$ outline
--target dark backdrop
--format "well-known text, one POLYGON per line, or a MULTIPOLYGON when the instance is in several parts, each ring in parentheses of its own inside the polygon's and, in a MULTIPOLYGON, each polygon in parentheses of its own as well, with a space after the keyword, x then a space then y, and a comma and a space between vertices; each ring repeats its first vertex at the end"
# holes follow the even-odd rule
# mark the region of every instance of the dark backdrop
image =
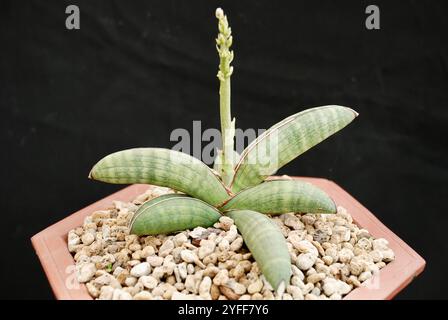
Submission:
POLYGON ((446 298, 447 240, 447 187, 448 63, 447 54, 448 6, 446 1, 374 1, 381 9, 381 30, 369 31, 364 27, 366 1, 129 1, 21 1, 1 0, 0 5, 0 68, 1 214, 2 238, 0 274, 1 296, 8 298, 51 298, 52 294, 29 240, 31 236, 56 221, 120 188, 87 180, 88 171, 99 158, 116 150, 138 146, 171 147, 170 132, 177 127, 191 130, 193 120, 202 120, 204 127, 219 127, 217 63, 214 41, 216 33, 215 7, 222 6, 228 15, 234 32, 233 114, 237 117, 237 126, 243 128, 265 128, 291 114, 310 106, 337 104, 352 106, 361 116, 346 129, 282 169, 280 173, 327 177, 345 188, 426 259, 428 264, 425 272, 400 294, 397 298, 446 298), (65 9, 68 4, 77 4, 81 10, 81 30, 70 31, 65 28, 65 9))

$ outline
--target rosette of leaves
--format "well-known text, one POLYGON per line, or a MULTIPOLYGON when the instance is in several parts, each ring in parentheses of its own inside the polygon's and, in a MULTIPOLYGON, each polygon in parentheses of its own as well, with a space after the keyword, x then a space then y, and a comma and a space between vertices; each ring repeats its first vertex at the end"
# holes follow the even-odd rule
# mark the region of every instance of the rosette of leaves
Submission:
POLYGON ((137 148, 120 151, 109 155, 100 160, 92 169, 89 176, 92 179, 115 184, 145 183, 172 188, 179 193, 160 196, 141 205, 132 218, 129 225, 131 233, 139 235, 165 234, 194 228, 198 226, 207 227, 212 226, 224 214, 233 219, 246 244, 267 280, 276 289, 289 283, 291 272, 291 262, 285 239, 277 226, 266 214, 275 215, 291 212, 304 213, 335 214, 336 204, 325 192, 311 184, 297 180, 266 180, 270 175, 303 153, 346 126, 357 116, 356 112, 347 107, 332 105, 312 108, 295 114, 274 125, 262 134, 249 145, 239 157, 233 147, 235 120, 230 118, 230 77, 234 69, 229 65, 233 59, 231 30, 222 9, 217 9, 216 15, 219 21, 219 32, 217 40, 217 48, 220 58, 218 77, 220 81, 220 108, 223 148, 219 152, 213 170, 199 160, 185 153, 161 148, 137 148))

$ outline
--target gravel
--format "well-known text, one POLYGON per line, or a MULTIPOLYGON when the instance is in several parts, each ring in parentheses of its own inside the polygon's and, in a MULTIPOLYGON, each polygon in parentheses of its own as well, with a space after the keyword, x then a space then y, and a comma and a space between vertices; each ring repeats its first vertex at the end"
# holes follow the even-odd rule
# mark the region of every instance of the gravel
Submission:
POLYGON ((130 203, 115 201, 109 209, 94 212, 84 220, 83 226, 70 231, 68 235, 68 248, 75 260, 78 281, 85 284, 92 298, 104 300, 202 299, 225 300, 258 300, 262 299, 307 300, 327 299, 339 300, 364 282, 369 281, 388 263, 394 260, 394 253, 389 247, 386 239, 372 237, 367 230, 358 228, 345 208, 339 207, 336 215, 288 214, 272 217, 286 238, 291 258, 292 277, 289 284, 275 292, 261 273, 231 218, 223 216, 212 228, 199 227, 172 235, 142 236, 130 235, 127 225, 133 214, 142 203, 160 195, 174 192, 168 188, 153 187, 130 203))

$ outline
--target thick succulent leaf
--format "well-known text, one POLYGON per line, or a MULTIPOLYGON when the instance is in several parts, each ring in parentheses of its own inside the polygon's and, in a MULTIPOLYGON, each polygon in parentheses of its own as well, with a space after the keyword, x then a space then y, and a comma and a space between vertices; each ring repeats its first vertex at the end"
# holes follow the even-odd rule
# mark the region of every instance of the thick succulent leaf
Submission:
POLYGON ((240 160, 235 169, 235 174, 231 185, 232 191, 237 192, 245 188, 259 184, 268 176, 274 173, 280 168, 291 161, 298 156, 346 126, 357 116, 356 112, 349 108, 335 105, 317 107, 303 111, 289 117, 278 123, 266 131, 251 143, 244 151, 241 156, 240 160))
POLYGON ((291 261, 287 246, 286 241, 279 228, 272 220, 265 215, 249 210, 232 210, 225 213, 233 219, 247 246, 251 252, 262 272, 265 277, 276 290, 282 282, 288 285, 291 275, 291 261))
POLYGON ((142 207, 146 207, 154 205, 161 201, 174 198, 182 198, 189 197, 184 194, 180 194, 173 193, 169 194, 164 194, 156 197, 143 203, 136 212, 131 219, 129 223, 129 225, 133 225, 132 224, 135 219, 139 214, 137 213, 141 212, 142 208, 142 207))
POLYGON ((218 221, 221 215, 217 209, 210 205, 200 200, 186 196, 176 195, 177 196, 169 195, 167 197, 161 196, 145 203, 138 209, 130 223, 130 233, 138 235, 150 235, 165 234, 194 228, 198 226, 207 227, 211 226, 218 221))
POLYGON ((276 214, 280 214, 289 212, 312 213, 336 213, 336 206, 333 200, 322 190, 308 182, 296 180, 273 180, 264 182, 259 185, 244 190, 239 193, 222 206, 221 210, 244 209, 248 209, 263 213, 276 214))
POLYGON ((168 187, 177 190, 214 205, 221 203, 229 197, 226 188, 212 170, 199 160, 184 153, 167 149, 157 148, 137 148, 117 152, 109 155, 100 160, 91 170, 89 177, 95 180, 118 184, 145 183, 168 187))

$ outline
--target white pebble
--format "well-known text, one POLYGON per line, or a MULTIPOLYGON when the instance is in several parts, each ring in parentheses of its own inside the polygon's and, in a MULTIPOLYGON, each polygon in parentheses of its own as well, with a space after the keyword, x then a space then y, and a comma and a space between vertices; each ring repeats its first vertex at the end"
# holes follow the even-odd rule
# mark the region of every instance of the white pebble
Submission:
POLYGON ((326 278, 324 281, 323 289, 324 293, 328 296, 330 296, 336 293, 336 294, 343 295, 348 293, 351 289, 350 285, 340 280, 338 280, 331 278, 326 278))
POLYGON ((162 265, 164 261, 165 260, 161 257, 157 256, 148 256, 146 259, 147 262, 153 267, 157 267, 162 265))
POLYGON ((174 244, 172 240, 166 240, 159 249, 159 256, 161 257, 165 257, 171 253, 171 252, 174 248, 174 244))
POLYGON ((83 236, 81 238, 81 242, 82 240, 83 244, 88 246, 89 245, 93 243, 95 239, 94 235, 91 233, 90 232, 83 234, 83 236))
POLYGON ((153 289, 157 286, 158 282, 158 281, 155 277, 151 276, 143 276, 138 280, 142 283, 144 287, 149 289, 153 289))
POLYGON ((195 255, 192 251, 185 249, 186 250, 182 250, 180 255, 181 255, 182 260, 187 263, 192 263, 196 260, 196 256, 195 255))
POLYGON ((131 269, 130 274, 135 277, 140 278, 138 277, 144 276, 150 274, 151 270, 151 267, 149 263, 148 262, 144 262, 138 264, 131 269))
MULTIPOLYGON (((216 245, 214 241, 212 240, 202 240, 200 243, 200 247, 198 253, 199 259, 203 259, 204 258, 210 254, 214 252, 216 245)), ((181 254, 182 256, 182 251, 181 254)))
POLYGON ((210 295, 210 291, 212 283, 212 281, 210 277, 206 276, 202 281, 199 286, 199 295, 204 298, 211 298, 210 295))
POLYGON ((87 282, 91 280, 95 274, 96 270, 95 264, 91 263, 86 263, 88 264, 81 265, 78 269, 78 273, 77 278, 78 282, 83 283, 87 282))
POLYGON ((301 270, 305 271, 309 269, 313 266, 316 261, 317 257, 315 254, 311 253, 301 253, 298 257, 296 263, 297 267, 301 270))
POLYGON ((247 290, 249 294, 253 294, 257 293, 261 291, 263 287, 263 282, 259 279, 256 280, 256 281, 252 283, 248 286, 247 290))

